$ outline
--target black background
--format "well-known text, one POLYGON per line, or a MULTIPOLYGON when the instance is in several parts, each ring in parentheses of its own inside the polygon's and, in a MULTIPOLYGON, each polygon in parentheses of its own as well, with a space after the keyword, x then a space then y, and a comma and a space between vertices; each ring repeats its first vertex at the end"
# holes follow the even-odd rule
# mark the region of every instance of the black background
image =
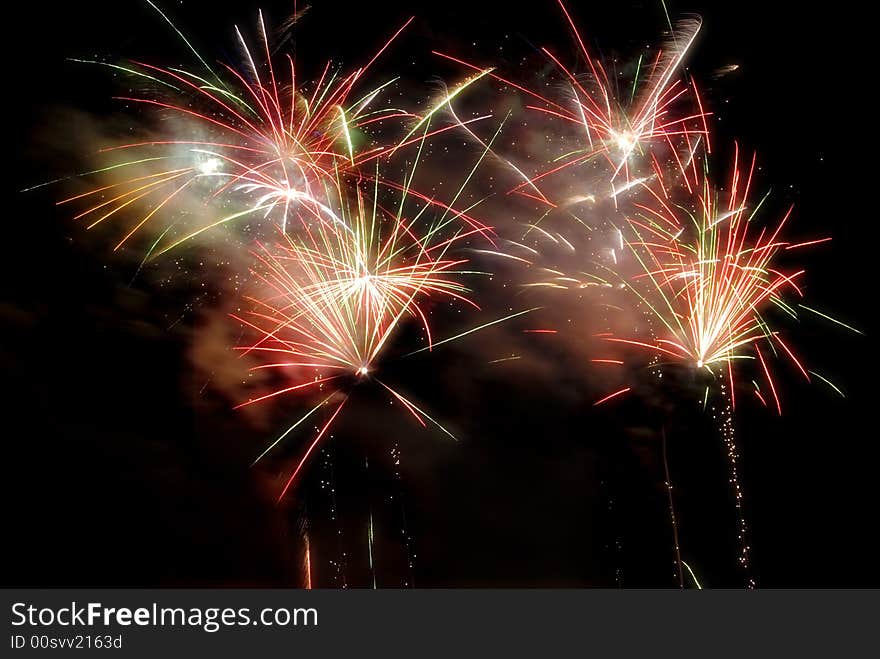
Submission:
MULTIPOLYGON (((186 54, 150 8, 140 2, 33 3, 7 8, 8 53, 4 57, 7 162, 2 299, 4 404, 5 584, 27 586, 297 585, 301 581, 298 505, 275 506, 276 482, 247 468, 255 444, 265 440, 227 410, 209 414, 193 403, 198 386, 188 377, 187 328, 194 314, 169 331, 168 312, 185 306, 180 300, 155 299, 158 291, 126 287, 131 271, 112 263, 53 207, 53 192, 21 193, 22 188, 82 167, 45 159, 46 146, 34 138, 59 105, 101 113, 114 109, 110 77, 66 62, 65 57, 108 55, 168 61, 186 54)), ((752 406, 737 417, 757 583, 763 586, 878 586, 876 519, 875 353, 872 328, 875 270, 874 138, 867 22, 842 5, 810 10, 801 2, 669 3, 672 16, 698 12, 705 26, 689 62, 698 81, 731 62, 740 69, 707 89, 718 138, 760 151, 764 183, 795 206, 799 235, 832 234, 834 241, 809 255, 808 297, 865 330, 863 338, 813 323, 796 334, 801 353, 848 391, 844 401, 822 388, 786 381, 784 418, 752 406)), ((340 585, 326 561, 345 548, 347 585, 369 586, 364 560, 366 509, 376 513, 379 585, 454 586, 675 586, 657 434, 632 431, 652 421, 635 399, 607 411, 569 409, 548 390, 507 382, 471 382, 467 440, 453 446, 405 432, 406 425, 382 426, 349 443, 333 440, 330 453, 314 463, 306 511, 314 527, 316 584, 340 585), (328 522, 319 484, 324 457, 334 464, 339 522, 328 522), (416 558, 408 571, 401 549, 401 497, 416 558), (401 479, 395 479, 386 441, 393 435, 402 449, 401 479)), ((485 60, 546 42, 564 52, 572 45, 555 3, 448 2, 433 4, 316 2, 298 36, 297 50, 313 68, 328 58, 354 61, 371 52, 412 13, 418 19, 378 68, 428 82, 445 69, 428 55, 436 47, 485 60)), ((741 586, 721 444, 691 407, 673 415, 669 449, 685 556, 706 586, 741 586)), ((665 20, 659 2, 571 3, 572 12, 590 42, 622 50, 662 30, 665 20)), ((257 6, 196 1, 164 6, 202 49, 223 58, 233 22, 251 26, 257 6)), ((264 3, 269 22, 291 13, 286 2, 264 3)), ((443 387, 427 385, 420 398, 442 401, 443 387)))

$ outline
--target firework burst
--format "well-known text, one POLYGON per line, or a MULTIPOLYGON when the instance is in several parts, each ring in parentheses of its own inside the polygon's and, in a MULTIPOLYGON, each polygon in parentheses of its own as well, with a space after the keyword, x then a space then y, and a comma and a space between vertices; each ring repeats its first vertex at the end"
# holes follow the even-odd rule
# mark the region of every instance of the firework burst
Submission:
MULTIPOLYGON (((750 573, 750 548, 738 468, 739 452, 735 436, 734 414, 738 382, 745 372, 758 375, 750 379, 755 397, 782 413, 780 396, 771 367, 772 356, 786 360, 809 382, 812 374, 826 382, 825 378, 805 368, 771 318, 776 315, 798 318, 798 309, 814 310, 786 298, 802 298, 801 281, 806 271, 785 266, 783 253, 830 240, 825 238, 793 243, 783 238, 783 230, 791 214, 791 207, 775 224, 763 224, 758 217, 767 195, 754 204, 750 198, 756 159, 754 155, 743 169, 737 146, 729 182, 722 193, 713 187, 706 167, 700 175, 694 165, 685 203, 677 202, 658 174, 655 186, 644 185, 645 201, 634 202, 635 212, 628 218, 628 247, 637 271, 622 281, 649 320, 650 337, 606 333, 601 339, 640 350, 649 357, 648 368, 660 377, 664 368, 674 365, 707 375, 702 407, 717 421, 726 451, 740 547, 738 559, 750 587, 756 585, 750 573), (766 384, 763 392, 759 380, 766 384)), ((628 386, 595 402, 601 405, 631 391, 628 386)))
POLYGON ((254 310, 235 317, 258 334, 256 341, 239 349, 243 353, 261 354, 274 359, 255 368, 277 370, 289 384, 241 404, 249 405, 290 393, 314 394, 322 400, 268 448, 263 456, 287 434, 328 402, 335 409, 302 457, 283 490, 283 496, 348 399, 354 385, 374 380, 424 427, 427 419, 449 433, 414 403, 375 376, 378 361, 402 323, 414 319, 422 329, 430 347, 433 340, 425 306, 439 300, 458 301, 477 309, 460 277, 471 273, 462 269, 468 261, 448 256, 452 246, 480 232, 476 229, 460 230, 441 238, 443 228, 449 226, 448 218, 424 227, 423 215, 432 206, 426 205, 410 219, 384 209, 358 188, 352 202, 340 206, 341 225, 320 224, 299 235, 284 235, 279 243, 272 246, 261 245, 256 255, 260 267, 254 272, 263 286, 263 294, 249 298, 254 310))
MULTIPOLYGON (((776 408, 781 414, 781 404, 769 365, 769 354, 780 355, 794 365, 807 381, 810 375, 766 314, 772 308, 787 316, 796 317, 796 306, 785 300, 787 295, 802 296, 800 282, 806 272, 802 269, 787 269, 778 263, 781 253, 818 242, 791 243, 782 238, 782 231, 791 213, 790 208, 776 225, 761 225, 756 218, 767 196, 754 205, 750 200, 755 158, 742 170, 737 149, 728 186, 723 194, 714 189, 706 172, 690 204, 679 204, 667 198, 660 186, 645 186, 647 201, 634 203, 638 211, 627 220, 635 239, 627 242, 639 270, 624 283, 659 326, 657 337, 647 340, 610 336, 605 340, 637 347, 655 354, 663 363, 677 363, 706 371, 716 383, 728 380, 731 402, 735 406, 735 375, 742 361, 757 362, 776 408)), ((766 404, 766 398, 755 384, 755 394, 766 404)))
MULTIPOLYGON (((94 62, 122 71, 144 90, 118 99, 129 105, 152 110, 161 122, 158 137, 107 147, 101 153, 114 161, 87 174, 100 179, 100 184, 58 203, 85 206, 75 217, 91 229, 116 216, 134 217, 115 246, 117 250, 149 223, 164 217, 162 244, 151 247, 158 255, 213 228, 235 222, 267 221, 285 230, 294 218, 305 224, 341 222, 333 208, 342 184, 362 175, 362 166, 401 147, 420 141, 425 135, 410 139, 447 100, 443 99, 423 116, 386 105, 377 109, 377 99, 394 80, 358 93, 369 68, 411 21, 401 26, 364 66, 347 73, 327 63, 317 81, 307 82, 298 75, 292 55, 274 58, 261 12, 258 21, 258 47, 253 50, 239 28, 235 29, 243 59, 239 65, 209 65, 175 26, 171 25, 198 58, 203 71, 195 72, 134 61, 121 65, 94 62), (415 118, 415 126, 404 140, 384 145, 369 136, 393 119, 402 121, 415 118)), ((452 93, 457 94, 471 83, 467 80, 452 93)))
MULTIPOLYGON (((559 4, 578 46, 579 54, 587 66, 587 74, 577 74, 547 47, 541 49, 560 75, 562 93, 553 98, 493 73, 488 74, 499 82, 525 95, 528 100, 525 108, 562 123, 564 131, 574 129, 580 145, 552 158, 551 167, 529 176, 507 159, 501 158, 523 181, 512 190, 556 208, 558 201, 543 189, 546 180, 565 170, 603 159, 610 165, 611 197, 643 181, 636 172, 648 168, 670 154, 681 168, 685 168, 702 142, 708 148, 707 113, 703 109, 698 90, 692 80, 683 81, 680 69, 700 29, 700 21, 696 19, 681 22, 667 46, 660 48, 647 65, 639 56, 631 84, 622 86, 616 76, 609 75, 606 66, 590 52, 565 5, 559 0, 559 4), (697 109, 682 113, 682 104, 690 92, 697 109), (620 175, 625 179, 622 184, 615 183, 620 175)), ((435 54, 475 70, 481 70, 474 65, 444 53, 435 54)))

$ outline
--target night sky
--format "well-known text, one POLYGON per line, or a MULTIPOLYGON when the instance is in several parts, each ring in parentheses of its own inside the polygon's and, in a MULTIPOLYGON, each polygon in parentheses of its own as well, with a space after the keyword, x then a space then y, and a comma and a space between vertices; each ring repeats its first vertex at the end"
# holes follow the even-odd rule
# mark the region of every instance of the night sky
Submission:
MULTIPOLYGON (((550 337, 523 338, 522 330, 558 320, 555 310, 432 354, 389 364, 389 374, 456 432, 459 443, 422 429, 369 390, 358 398, 309 467, 297 492, 279 505, 274 500, 299 446, 264 467, 250 468, 254 456, 298 409, 279 410, 255 419, 236 412, 221 390, 205 386, 205 365, 218 357, 209 347, 227 340, 223 297, 204 292, 201 277, 136 275, 137 261, 111 255, 108 237, 85 231, 54 205, 64 188, 21 189, 88 168, 88 153, 76 162, 73 147, 94 117, 121 117, 116 82, 107 72, 66 61, 70 57, 140 58, 169 65, 191 61, 168 28, 144 2, 24 3, 11 9, 7 29, 25 39, 5 59, 9 139, 2 297, 4 416, 6 586, 298 586, 303 584, 303 524, 309 528, 314 586, 377 586, 673 587, 677 585, 662 456, 665 435, 682 555, 706 587, 742 587, 746 580, 736 564, 735 522, 721 437, 693 399, 663 393, 593 408, 605 383, 571 367, 586 354, 550 337), (486 368, 493 346, 513 338, 534 360, 520 366, 486 368), (368 568, 367 533, 372 516, 374 571, 368 568)), ((846 399, 781 367, 784 417, 749 401, 737 409, 736 419, 754 575, 762 587, 880 586, 876 529, 878 498, 873 309, 875 209, 873 198, 871 80, 863 55, 867 29, 854 14, 829 5, 810 14, 803 2, 667 3, 673 17, 700 14, 704 27, 688 61, 711 109, 716 142, 759 152, 761 190, 772 189, 775 210, 795 204, 795 236, 833 235, 833 241, 801 255, 808 269, 805 291, 812 303, 865 331, 862 337, 818 321, 793 325, 788 334, 808 363, 843 387, 846 399)), ((438 80, 454 81, 463 72, 430 55, 437 48, 529 78, 516 64, 547 43, 565 55, 575 48, 555 2, 513 3, 450 0, 437 4, 316 2, 296 31, 298 63, 312 73, 330 58, 353 64, 370 55, 413 13, 417 19, 375 68, 375 78, 402 75, 401 89, 436 89, 438 80)), ((590 47, 609 58, 658 39, 666 22, 659 2, 568 3, 590 47)), ((162 4, 202 51, 217 59, 234 58, 232 25, 252 26, 259 6, 276 25, 293 11, 290 2, 224 3, 189 0, 162 4)), ((477 288, 488 313, 505 311, 501 276, 477 288)), ((435 309, 433 322, 451 331, 469 326, 451 310, 435 309)), ((417 337, 402 333, 398 354, 418 346, 417 337)))

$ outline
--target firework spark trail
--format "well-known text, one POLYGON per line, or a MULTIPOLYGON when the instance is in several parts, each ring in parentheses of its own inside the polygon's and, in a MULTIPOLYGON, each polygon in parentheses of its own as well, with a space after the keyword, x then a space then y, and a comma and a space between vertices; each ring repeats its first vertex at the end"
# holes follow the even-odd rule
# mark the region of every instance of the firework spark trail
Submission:
POLYGON ((305 589, 312 590, 312 572, 311 551, 308 531, 306 530, 303 535, 304 541, 304 559, 305 589))
POLYGON ((756 583, 751 573, 749 535, 749 530, 744 507, 744 500, 742 488, 739 477, 739 451, 736 440, 733 413, 732 397, 728 395, 727 385, 722 385, 721 408, 717 410, 713 408, 712 413, 713 418, 720 422, 721 433, 724 443, 729 469, 729 483, 733 497, 737 525, 736 529, 739 552, 737 559, 743 572, 746 576, 748 588, 756 588, 756 583))
POLYGON ((668 464, 667 451, 667 445, 665 433, 665 428, 661 428, 661 454, 664 470, 664 483, 666 488, 673 542, 675 563, 677 580, 681 589, 685 588, 682 567, 682 562, 677 523, 676 519, 673 492, 673 487, 668 464))

